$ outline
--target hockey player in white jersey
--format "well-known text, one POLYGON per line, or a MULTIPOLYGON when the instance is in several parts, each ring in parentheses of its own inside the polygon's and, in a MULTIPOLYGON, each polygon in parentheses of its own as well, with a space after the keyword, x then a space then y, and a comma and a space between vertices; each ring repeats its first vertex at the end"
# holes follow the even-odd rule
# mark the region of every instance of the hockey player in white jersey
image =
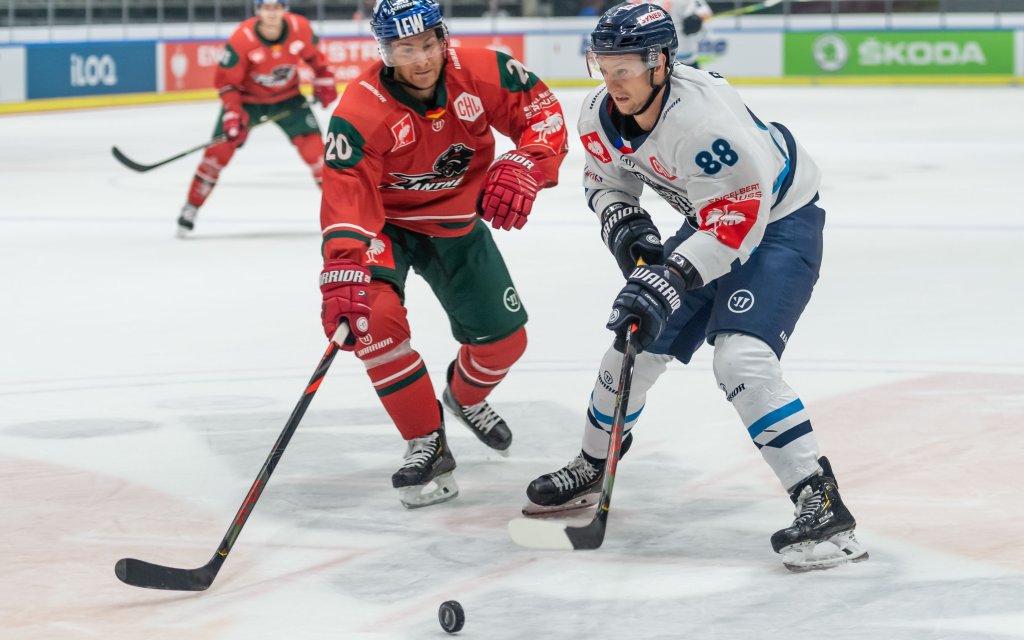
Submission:
POLYGON ((784 382, 779 360, 818 279, 825 212, 817 205, 820 170, 784 125, 760 121, 721 75, 673 63, 678 40, 670 17, 656 5, 623 3, 607 10, 592 33, 588 63, 604 84, 586 97, 577 127, 587 153, 584 180, 587 202, 601 223, 601 235, 627 280, 615 300, 607 327, 616 333, 616 343, 603 358, 585 422, 582 452, 564 468, 537 478, 528 486, 526 514, 592 505, 601 488, 626 327, 637 324, 633 339, 638 348, 621 451, 625 455, 648 391, 673 358, 687 363, 705 340, 714 346, 713 372, 720 388, 797 508, 794 523, 771 536, 772 546, 791 570, 819 569, 868 558, 854 535, 856 522, 842 500, 829 461, 820 455, 809 415, 797 393, 784 382), (639 199, 646 184, 685 218, 679 230, 665 243, 639 199))
POLYGON ((712 17, 713 13, 710 7, 705 0, 671 0, 670 13, 676 26, 679 41, 675 60, 692 67, 699 68, 698 60, 700 47, 700 43, 707 38, 706 21, 712 17))

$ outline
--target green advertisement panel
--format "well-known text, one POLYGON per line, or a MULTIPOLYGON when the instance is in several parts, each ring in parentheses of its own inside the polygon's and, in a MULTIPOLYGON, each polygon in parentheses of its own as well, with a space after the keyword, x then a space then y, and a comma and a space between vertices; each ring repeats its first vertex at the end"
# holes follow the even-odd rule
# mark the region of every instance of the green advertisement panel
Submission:
POLYGON ((1010 75, 1014 73, 1014 37, 1012 31, 909 31, 806 32, 788 33, 784 36, 784 74, 803 76, 876 76, 911 75, 915 76, 966 75, 1010 75))

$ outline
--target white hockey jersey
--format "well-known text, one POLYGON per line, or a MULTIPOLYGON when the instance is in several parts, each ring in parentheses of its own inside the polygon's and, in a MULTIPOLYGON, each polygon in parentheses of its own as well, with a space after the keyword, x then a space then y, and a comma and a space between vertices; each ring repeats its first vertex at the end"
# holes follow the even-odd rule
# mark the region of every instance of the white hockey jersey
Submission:
POLYGON ((746 261, 759 244, 767 225, 788 215, 812 200, 820 183, 820 169, 781 123, 764 123, 744 105, 738 94, 721 75, 676 64, 671 75, 657 123, 649 134, 625 140, 612 122, 611 103, 604 84, 586 96, 577 128, 586 152, 584 184, 590 208, 599 215, 614 202, 637 205, 645 184, 655 191, 698 230, 674 251, 693 265, 705 284, 727 273, 735 260, 746 261))

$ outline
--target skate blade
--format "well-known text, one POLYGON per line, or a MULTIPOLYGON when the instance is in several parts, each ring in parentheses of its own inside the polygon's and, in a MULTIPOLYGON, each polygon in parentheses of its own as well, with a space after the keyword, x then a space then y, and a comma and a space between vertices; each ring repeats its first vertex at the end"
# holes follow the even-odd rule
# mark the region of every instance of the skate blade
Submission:
POLYGON ((412 509, 424 507, 452 500, 458 496, 459 489, 452 473, 448 472, 435 477, 431 482, 423 485, 416 485, 399 488, 399 499, 405 508, 412 509))
POLYGON ((785 548, 780 552, 783 556, 783 566, 791 572, 803 572, 830 569, 840 565, 865 561, 869 558, 868 551, 859 544, 852 530, 835 535, 819 543, 811 541, 792 545, 785 548), (823 553, 818 545, 825 545, 823 553))
POLYGON ((544 506, 535 504, 531 502, 522 507, 522 514, 527 517, 554 514, 586 508, 596 504, 600 493, 595 492, 583 496, 572 502, 560 505, 544 506))
POLYGON ((191 236, 193 230, 182 226, 179 226, 176 231, 176 237, 179 239, 185 239, 191 236))

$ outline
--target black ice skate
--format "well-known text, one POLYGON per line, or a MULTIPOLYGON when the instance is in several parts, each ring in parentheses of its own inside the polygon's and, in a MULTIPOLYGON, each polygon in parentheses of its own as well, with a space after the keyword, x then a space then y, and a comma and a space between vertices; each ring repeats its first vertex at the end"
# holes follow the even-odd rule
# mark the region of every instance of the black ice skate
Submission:
POLYGON ((512 441, 512 434, 507 424, 490 406, 485 400, 473 405, 460 405, 454 398, 452 394, 450 384, 454 370, 455 363, 451 362, 448 371, 448 384, 442 394, 443 405, 463 424, 469 428, 480 441, 503 456, 508 456, 508 450, 512 441))
POLYGON ((190 203, 186 203, 183 207, 177 222, 177 237, 181 238, 185 238, 193 231, 196 217, 199 209, 190 203))
POLYGON ((817 569, 827 569, 842 564, 867 560, 868 554, 855 538, 854 531, 857 522, 844 504, 838 492, 838 486, 827 458, 823 457, 818 459, 823 471, 822 475, 811 476, 792 489, 790 497, 796 506, 795 513, 796 518, 791 526, 776 532, 771 538, 773 549, 783 555, 783 564, 789 570, 799 572, 817 569), (820 543, 827 543, 823 550, 816 549, 820 543))
POLYGON ((404 463, 392 476, 393 487, 399 490, 400 500, 405 507, 413 509, 451 500, 458 496, 458 487, 452 474, 457 464, 447 444, 443 426, 439 429, 425 436, 407 441, 407 447, 404 463))
MULTIPOLYGON (((541 476, 532 481, 527 488, 527 496, 530 502, 522 508, 522 513, 527 516, 571 510, 589 507, 597 502, 601 492, 605 466, 605 461, 591 458, 581 451, 576 458, 561 469, 541 476)), ((626 454, 632 442, 632 434, 627 434, 621 444, 619 458, 626 454)))

